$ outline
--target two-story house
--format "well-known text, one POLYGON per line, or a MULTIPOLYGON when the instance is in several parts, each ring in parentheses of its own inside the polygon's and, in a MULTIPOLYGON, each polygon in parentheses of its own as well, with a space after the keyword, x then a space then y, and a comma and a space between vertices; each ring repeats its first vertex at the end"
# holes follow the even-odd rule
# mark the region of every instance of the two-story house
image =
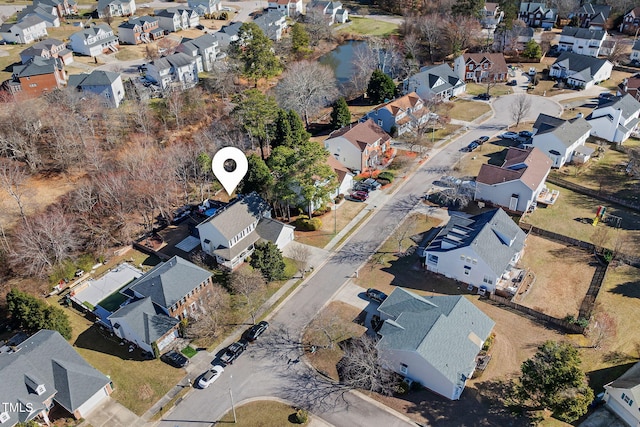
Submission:
POLYGON ((347 9, 344 9, 342 3, 339 1, 330 1, 314 0, 308 4, 307 9, 315 10, 327 17, 328 24, 331 25, 335 23, 345 23, 348 19, 348 13, 347 9))
POLYGON ((562 31, 558 46, 558 51, 566 51, 589 56, 596 57, 600 55, 608 55, 611 48, 604 43, 608 38, 607 32, 603 30, 592 30, 585 28, 565 26, 562 31))
POLYGON ((284 14, 288 17, 295 17, 301 15, 303 12, 303 4, 302 0, 269 0, 268 5, 268 9, 274 9, 284 14))
POLYGON ((382 164, 384 153, 390 149, 390 145, 391 137, 379 126, 372 119, 367 119, 366 121, 355 124, 351 124, 337 130, 333 131, 325 141, 325 148, 337 159, 347 167, 357 173, 369 169, 373 169, 382 164))
POLYGON ((490 2, 486 2, 483 8, 480 13, 482 14, 480 21, 483 28, 488 29, 495 29, 502 20, 504 13, 500 8, 498 3, 490 2))
POLYGON ((502 209, 498 208, 470 217, 452 215, 447 223, 423 251, 422 256, 424 260, 426 269, 433 272, 476 287, 484 286, 488 292, 494 292, 502 276, 512 270, 523 254, 526 235, 520 228, 502 209))
POLYGON ((640 73, 638 73, 633 76, 624 79, 623 81, 618 87, 617 95, 619 96, 623 95, 628 94, 640 102, 640 73))
POLYGON ((611 6, 604 4, 600 4, 584 3, 580 8, 576 14, 578 25, 582 28, 586 28, 594 30, 605 30, 606 28, 607 21, 611 12, 611 6))
POLYGON ((155 10, 155 15, 159 20, 159 25, 162 29, 170 32, 174 32, 186 29, 198 27, 199 23, 199 14, 193 10, 187 7, 177 7, 173 8, 155 10))
POLYGON ((200 57, 201 61, 197 64, 203 68, 198 68, 198 72, 206 71, 208 72, 213 70, 215 60, 220 53, 217 36, 209 34, 206 34, 194 39, 185 38, 178 47, 177 50, 186 54, 194 58, 200 57))
POLYGON ((454 71, 460 79, 467 81, 482 82, 489 80, 498 82, 507 80, 508 74, 508 70, 503 53, 466 53, 457 57, 454 62, 454 71))
POLYGON ((378 333, 380 340, 375 344, 381 365, 408 379, 413 381, 450 400, 459 400, 467 381, 472 377, 476 367, 476 358, 496 323, 466 298, 460 295, 422 297, 397 286, 388 297, 377 309, 382 325, 378 333))
POLYGON ((540 27, 542 28, 549 29, 553 28, 557 20, 557 10, 547 7, 545 3, 521 2, 519 11, 518 18, 526 23, 528 26, 536 28, 540 27))
POLYGON ((70 16, 77 15, 78 9, 77 2, 74 0, 33 0, 33 6, 54 6, 60 19, 70 16))
POLYGON ((113 29, 108 24, 99 24, 74 33, 70 37, 70 46, 73 52, 83 55, 94 57, 103 53, 112 52, 117 52, 119 45, 118 37, 114 33, 113 29))
POLYGON ((41 425, 52 425, 49 416, 51 410, 60 414, 70 414, 76 419, 84 418, 95 409, 106 402, 113 389, 111 380, 92 366, 80 356, 67 340, 56 331, 43 329, 22 341, 0 351, 0 400, 0 423, 4 426, 14 426, 36 420, 41 425))
POLYGON ((403 81, 403 94, 414 92, 421 98, 425 100, 437 100, 446 101, 455 96, 459 96, 466 91, 466 83, 447 64, 427 66, 420 69, 420 72, 409 77, 403 81))
POLYGON ((118 35, 121 43, 132 44, 132 45, 150 42, 164 37, 164 31, 159 26, 159 21, 157 17, 154 17, 145 15, 140 17, 133 17, 119 25, 118 30, 118 35))
POLYGON ((46 59, 51 58, 58 58, 62 60, 65 66, 73 62, 73 53, 66 47, 66 43, 56 39, 49 38, 38 42, 19 53, 23 65, 35 57, 41 57, 46 59))
POLYGON ((640 393, 640 362, 638 362, 617 379, 609 383, 604 386, 605 391, 603 399, 608 409, 616 415, 625 425, 635 427, 640 426, 640 400, 638 397, 640 393))
POLYGON ((429 110, 425 106, 421 98, 414 92, 413 92, 389 102, 367 113, 363 119, 371 119, 381 127, 388 133, 393 135, 394 133, 398 136, 413 130, 427 122, 430 116, 429 110))
POLYGON ((232 42, 239 40, 239 30, 243 22, 233 22, 223 27, 215 34, 219 43, 219 47, 222 52, 228 50, 232 42))
POLYGON ((640 25, 640 6, 638 6, 628 12, 623 16, 622 23, 620 24, 619 31, 630 35, 635 35, 639 33, 640 25))
POLYGON ((88 74, 69 75, 68 87, 75 88, 79 91, 88 93, 92 93, 103 98, 104 102, 107 106, 117 108, 124 99, 125 95, 125 91, 120 74, 115 72, 100 70, 94 70, 88 74))
POLYGON ((283 12, 276 9, 268 9, 267 11, 254 19, 254 23, 258 25, 266 36, 272 40, 277 41, 281 40, 283 34, 287 27, 286 16, 283 12))
POLYGON ((41 4, 36 6, 34 5, 30 5, 21 10, 17 15, 17 22, 21 21, 25 18, 29 16, 35 16, 44 21, 47 27, 60 27, 60 18, 58 14, 56 6, 50 5, 41 4))
POLYGON ((66 74, 64 70, 62 61, 58 58, 52 58, 34 57, 22 65, 13 65, 12 79, 3 83, 3 88, 20 100, 34 98, 50 92, 54 90, 63 88, 66 83, 66 74))
POLYGON ((592 126, 581 116, 567 120, 540 113, 533 126, 533 130, 532 145, 540 150, 548 156, 553 162, 552 167, 559 168, 568 163, 572 162, 575 158, 588 156, 590 153, 586 152, 585 149, 592 150, 584 147, 586 140, 590 134, 592 126))
POLYGON ((5 23, 0 26, 0 35, 4 41, 8 43, 27 44, 47 37, 48 35, 46 22, 37 16, 35 15, 30 15, 16 23, 5 23))
POLYGON ((640 102, 631 95, 628 94, 606 99, 600 99, 597 107, 586 118, 587 122, 592 126, 591 135, 614 143, 621 144, 629 138, 633 132, 637 130, 640 119, 640 102))
POLYGON ((210 15, 215 13, 221 11, 222 5, 220 0, 188 0, 187 3, 188 7, 195 11, 201 17, 206 15, 210 15))
POLYGON ((550 77, 566 81, 569 86, 586 89, 610 78, 613 68, 613 64, 607 60, 569 52, 563 52, 554 62, 550 68, 549 73, 550 77))
POLYGON ((548 156, 536 148, 529 150, 509 147, 503 164, 499 166, 488 164, 482 164, 477 177, 474 199, 480 201, 489 203, 494 206, 499 206, 510 211, 521 213, 527 212, 545 187, 545 181, 551 169, 552 162, 548 156))
POLYGON ((163 89, 167 89, 173 86, 177 86, 182 89, 186 89, 195 86, 198 82, 198 60, 202 61, 200 57, 195 58, 179 51, 171 55, 157 59, 148 64, 147 69, 146 78, 159 86, 163 89))
POLYGON ((514 26, 510 29, 500 28, 494 32, 494 39, 493 50, 500 52, 504 52, 515 53, 516 51, 521 52, 524 50, 527 43, 534 38, 534 30, 532 27, 514 26))
POLYGON ((640 62, 640 39, 638 39, 634 44, 632 47, 632 50, 630 54, 630 59, 631 61, 635 61, 636 63, 640 62))
POLYGON ((136 5, 135 0, 98 0, 97 11, 98 18, 113 17, 127 16, 131 16, 135 13, 136 9, 136 5))
POLYGON ((273 242, 281 250, 294 238, 293 227, 272 219, 269 205, 256 192, 239 197, 223 209, 217 211, 214 215, 197 225, 203 251, 216 258, 218 265, 230 270, 237 268, 255 251, 255 244, 261 239, 273 242))

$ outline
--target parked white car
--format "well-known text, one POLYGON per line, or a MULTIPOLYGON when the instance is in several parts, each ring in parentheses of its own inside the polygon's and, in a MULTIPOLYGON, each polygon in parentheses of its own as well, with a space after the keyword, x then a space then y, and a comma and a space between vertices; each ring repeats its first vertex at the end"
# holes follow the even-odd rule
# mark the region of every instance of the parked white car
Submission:
POLYGON ((218 379, 224 370, 223 366, 217 365, 203 374, 198 383, 198 387, 202 389, 206 388, 218 379))

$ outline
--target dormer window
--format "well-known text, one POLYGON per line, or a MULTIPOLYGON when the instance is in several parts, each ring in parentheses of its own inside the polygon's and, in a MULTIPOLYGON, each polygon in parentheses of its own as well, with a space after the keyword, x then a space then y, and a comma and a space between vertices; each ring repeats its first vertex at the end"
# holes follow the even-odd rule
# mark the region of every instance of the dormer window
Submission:
POLYGON ((8 412, 5 411, 0 413, 0 423, 4 424, 5 422, 9 421, 10 417, 8 413, 8 412))

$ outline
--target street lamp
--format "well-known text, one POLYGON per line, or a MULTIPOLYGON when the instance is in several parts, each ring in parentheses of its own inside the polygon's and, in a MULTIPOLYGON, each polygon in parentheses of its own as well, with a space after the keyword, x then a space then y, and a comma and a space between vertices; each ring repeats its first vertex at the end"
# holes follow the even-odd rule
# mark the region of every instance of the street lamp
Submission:
POLYGON ((237 419, 236 414, 234 402, 232 392, 232 375, 230 375, 229 388, 229 392, 232 406, 232 410, 234 419, 234 423, 237 423, 237 419))

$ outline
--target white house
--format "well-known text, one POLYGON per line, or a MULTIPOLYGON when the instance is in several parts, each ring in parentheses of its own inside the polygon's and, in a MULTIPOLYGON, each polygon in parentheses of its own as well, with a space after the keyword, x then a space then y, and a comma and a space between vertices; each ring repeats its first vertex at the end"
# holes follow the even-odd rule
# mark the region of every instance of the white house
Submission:
POLYGON ((523 254, 526 235, 502 209, 498 208, 470 217, 462 217, 454 214, 446 225, 423 251, 422 255, 427 269, 434 272, 476 287, 485 286, 489 292, 493 292, 502 276, 510 272, 523 254))
POLYGON ((112 17, 126 16, 130 16, 134 14, 136 10, 136 5, 135 0, 98 0, 97 13, 99 18, 112 17))
POLYGON ((608 38, 608 33, 604 30, 592 30, 585 28, 573 27, 565 26, 562 31, 558 46, 558 51, 565 51, 588 56, 596 57, 600 55, 607 55, 611 52, 606 50, 603 45, 608 38))
POLYGON ((608 409, 621 419, 626 425, 634 427, 640 427, 640 362, 638 362, 616 380, 604 386, 605 392, 603 399, 608 409))
POLYGON ((125 91, 120 74, 115 72, 99 70, 95 70, 88 74, 70 75, 68 81, 68 87, 75 88, 80 91, 92 93, 103 98, 106 105, 117 108, 124 99, 125 95, 125 91))
POLYGON ((158 85, 163 89, 167 89, 175 84, 181 88, 186 89, 195 86, 198 82, 198 60, 202 58, 195 58, 179 51, 171 55, 154 60, 148 64, 147 69, 146 78, 150 81, 158 85))
POLYGON ((375 168, 382 163, 384 154, 390 147, 390 136, 379 126, 373 120, 369 119, 363 122, 348 125, 331 133, 325 141, 325 148, 337 159, 345 166, 354 171, 363 171, 369 168, 375 168))
POLYGON ((267 11, 254 19, 254 23, 258 25, 267 37, 274 41, 278 41, 281 40, 283 34, 287 27, 286 16, 282 11, 275 9, 268 9, 267 11))
POLYGON ((344 9, 342 3, 339 1, 322 1, 314 0, 308 4, 307 9, 316 10, 326 16, 330 26, 337 22, 338 23, 345 23, 348 19, 348 11, 344 9))
POLYGON ((268 3, 268 9, 274 9, 283 13, 288 17, 295 17, 303 13, 303 4, 302 0, 270 0, 268 3))
POLYGON ((411 131, 427 122, 430 117, 429 110, 424 106, 424 102, 414 91, 408 94, 387 103, 367 113, 365 117, 372 120, 385 130, 385 132, 392 134, 393 129, 398 136, 411 131))
POLYGON ((583 118, 579 116, 573 119, 566 120, 544 114, 540 114, 533 126, 534 134, 532 138, 532 145, 537 148, 550 157, 553 163, 552 167, 557 168, 561 167, 565 164, 574 161, 576 156, 585 156, 585 150, 591 150, 584 146, 592 128, 590 124, 583 118))
POLYGON ((569 52, 563 52, 555 61, 550 68, 549 75, 558 79, 565 80, 569 86, 586 89, 610 78, 613 68, 613 64, 607 60, 569 52))
POLYGON ((222 6, 220 0, 188 0, 187 3, 189 8, 193 9, 199 16, 203 16, 215 13, 221 11, 222 6))
POLYGON ((9 43, 28 44, 48 36, 47 27, 46 22, 36 15, 29 15, 17 23, 5 23, 0 26, 0 35, 5 42, 9 43))
POLYGON ((630 54, 630 60, 640 62, 640 39, 638 39, 634 44, 632 48, 632 50, 630 54))
POLYGON ((481 26, 485 29, 495 29, 502 20, 504 13, 500 8, 498 3, 490 2, 485 2, 483 9, 481 11, 482 16, 480 19, 481 26))
POLYGON ((509 147, 502 167, 489 164, 483 164, 476 179, 475 200, 488 202, 495 206, 499 206, 514 212, 526 212, 541 193, 545 187, 545 181, 550 171, 552 162, 543 152, 536 148, 529 150, 509 147))
POLYGON ((119 45, 118 37, 114 33, 113 29, 108 24, 99 24, 92 27, 73 33, 70 37, 70 46, 73 52, 84 55, 94 57, 100 54, 108 52, 117 52, 119 45))
POLYGON ((448 101, 451 97, 460 95, 466 92, 466 83, 446 64, 422 67, 419 73, 413 75, 403 81, 403 94, 414 92, 421 98, 425 100, 437 100, 448 101))
POLYGON ((601 99, 598 106, 586 119, 588 123, 592 126, 591 135, 616 143, 621 144, 630 137, 632 132, 636 130, 640 121, 640 102, 631 95, 627 94, 623 96, 618 96, 608 99, 601 99))
POLYGON ((332 196, 334 198, 341 194, 346 195, 353 186, 353 179, 354 175, 350 172, 348 168, 341 163, 338 159, 331 155, 327 156, 327 164, 333 169, 336 174, 337 179, 338 183, 338 187, 332 196))
POLYGON ((378 333, 381 338, 376 345, 382 365, 448 399, 455 400, 459 399, 468 379, 472 377, 476 367, 476 358, 496 323, 462 295, 423 297, 401 288, 396 288, 378 308, 378 313, 383 323, 378 333))
POLYGON ((220 52, 218 38, 214 35, 206 34, 194 39, 185 38, 178 47, 177 50, 195 58, 200 56, 201 60, 199 63, 203 67, 198 69, 199 72, 206 71, 212 71, 216 58, 220 52))
POLYGON ((155 10, 155 15, 159 20, 159 27, 167 31, 174 32, 185 29, 194 28, 199 25, 199 15, 194 10, 187 7, 178 7, 174 8, 155 10))
POLYGON ((518 18, 524 22, 529 26, 535 28, 539 27, 552 29, 557 19, 557 11, 554 9, 548 8, 545 3, 527 2, 521 2, 519 11, 518 18))
POLYGON ((255 192, 247 195, 241 196, 224 208, 216 212, 209 218, 197 225, 203 251, 216 258, 218 264, 230 270, 237 268, 248 257, 253 253, 256 243, 262 238, 277 244, 281 250, 294 238, 293 227, 271 219, 270 206, 259 196, 255 192), (264 218, 271 220, 259 225, 264 218))
POLYGON ((18 23, 28 16, 36 16, 45 22, 47 27, 60 27, 60 18, 57 11, 56 7, 52 5, 41 4, 39 5, 30 5, 23 9, 17 14, 18 23))

